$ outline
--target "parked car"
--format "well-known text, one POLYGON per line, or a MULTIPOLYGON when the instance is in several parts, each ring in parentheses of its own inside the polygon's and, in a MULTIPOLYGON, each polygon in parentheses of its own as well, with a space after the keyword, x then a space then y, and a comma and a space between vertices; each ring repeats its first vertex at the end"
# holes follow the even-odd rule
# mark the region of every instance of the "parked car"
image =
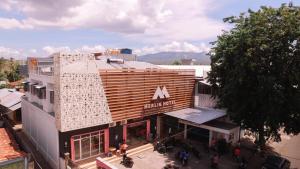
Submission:
POLYGON ((290 169, 290 161, 282 157, 273 155, 269 155, 271 156, 268 156, 262 166, 262 169, 290 169))

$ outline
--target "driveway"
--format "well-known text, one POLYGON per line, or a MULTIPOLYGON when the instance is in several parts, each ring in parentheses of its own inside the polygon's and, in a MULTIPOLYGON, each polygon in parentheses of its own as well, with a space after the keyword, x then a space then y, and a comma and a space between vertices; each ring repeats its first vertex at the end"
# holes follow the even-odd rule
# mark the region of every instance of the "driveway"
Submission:
MULTIPOLYGON (((163 169, 166 165, 167 164, 174 164, 177 166, 181 169, 210 169, 210 154, 202 154, 202 158, 198 159, 192 155, 191 156, 188 165, 184 167, 178 162, 180 161, 175 160, 175 152, 177 152, 177 150, 171 153, 163 154, 159 154, 157 151, 149 150, 138 154, 137 154, 132 157, 134 162, 132 169, 163 169)), ((237 163, 233 161, 232 157, 228 154, 229 155, 223 156, 220 159, 219 165, 219 169, 236 169, 237 167, 237 163)), ((121 164, 120 165, 120 161, 115 161, 117 162, 111 163, 115 166, 120 169, 128 169, 121 164)))

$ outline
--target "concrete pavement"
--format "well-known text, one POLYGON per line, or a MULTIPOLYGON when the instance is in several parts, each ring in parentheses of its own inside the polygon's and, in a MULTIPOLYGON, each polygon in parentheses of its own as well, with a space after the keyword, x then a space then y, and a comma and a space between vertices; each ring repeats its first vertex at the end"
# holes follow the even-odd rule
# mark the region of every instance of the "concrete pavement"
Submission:
POLYGON ((278 143, 274 142, 269 145, 274 148, 274 152, 275 151, 291 161, 291 168, 298 168, 300 169, 300 134, 293 136, 284 134, 283 133, 281 137, 282 141, 278 143))

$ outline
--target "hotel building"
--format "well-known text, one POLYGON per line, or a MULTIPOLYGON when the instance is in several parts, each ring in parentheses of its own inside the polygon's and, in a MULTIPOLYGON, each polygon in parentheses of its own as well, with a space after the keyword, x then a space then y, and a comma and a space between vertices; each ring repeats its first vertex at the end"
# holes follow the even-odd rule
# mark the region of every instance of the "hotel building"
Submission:
POLYGON ((57 53, 47 58, 28 58, 29 79, 24 83, 25 95, 22 99, 22 114, 23 130, 42 153, 53 168, 65 168, 65 158, 67 153, 74 163, 109 152, 109 148, 116 146, 124 140, 131 148, 151 141, 155 138, 161 138, 182 131, 184 139, 189 137, 188 128, 201 128, 207 136, 208 143, 214 135, 213 131, 219 133, 229 141, 236 141, 238 136, 235 134, 237 130, 236 126, 227 126, 222 128, 221 123, 225 123, 226 119, 224 111, 212 109, 211 98, 202 99, 207 105, 203 105, 199 108, 201 98, 198 92, 198 85, 202 88, 198 78, 196 78, 195 69, 181 69, 164 67, 148 63, 135 61, 135 57, 128 53, 129 59, 126 54, 110 56, 97 54, 71 54, 57 53), (219 120, 217 124, 215 119, 219 120))

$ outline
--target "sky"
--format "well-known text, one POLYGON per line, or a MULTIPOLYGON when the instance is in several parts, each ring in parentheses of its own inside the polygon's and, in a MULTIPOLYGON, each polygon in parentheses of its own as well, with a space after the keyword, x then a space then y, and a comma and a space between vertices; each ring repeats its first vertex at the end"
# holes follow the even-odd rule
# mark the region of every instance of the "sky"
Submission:
MULTIPOLYGON (((218 35, 222 35, 222 30, 229 30, 231 26, 224 23, 222 19, 229 16, 237 16, 242 12, 246 12, 248 9, 257 10, 262 6, 278 7, 283 3, 289 3, 289 0, 174 0, 0 0, 0 57, 23 59, 30 56, 40 57, 44 57, 56 52, 100 52, 110 48, 132 48, 135 54, 140 55, 165 51, 208 52, 211 47, 209 43, 215 41, 218 35)), ((300 5, 300 0, 293 0, 293 5, 300 5)))

